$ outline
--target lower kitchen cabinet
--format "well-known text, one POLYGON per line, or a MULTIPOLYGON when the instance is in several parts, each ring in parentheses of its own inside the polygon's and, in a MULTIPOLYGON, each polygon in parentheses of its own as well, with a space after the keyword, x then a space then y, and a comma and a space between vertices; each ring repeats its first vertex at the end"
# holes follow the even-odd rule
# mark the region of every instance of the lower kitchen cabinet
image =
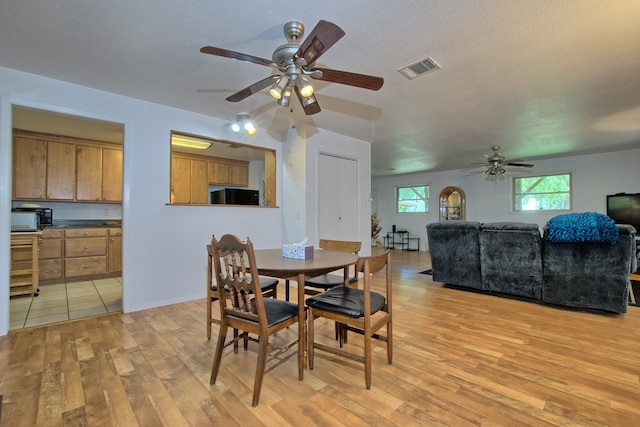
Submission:
POLYGON ((107 275, 107 228, 76 228, 64 230, 65 234, 64 246, 65 256, 65 278, 73 278, 85 276, 107 275))
POLYGON ((102 228, 46 228, 41 235, 21 234, 12 234, 11 259, 11 295, 36 293, 39 283, 53 283, 68 280, 81 280, 116 276, 122 273, 122 233, 120 227, 102 228))
POLYGON ((122 269, 122 235, 121 228, 109 228, 108 231, 108 274, 121 273, 122 269))
POLYGON ((60 281, 63 277, 63 231, 60 229, 45 229, 39 239, 39 279, 41 282, 46 281, 60 281))

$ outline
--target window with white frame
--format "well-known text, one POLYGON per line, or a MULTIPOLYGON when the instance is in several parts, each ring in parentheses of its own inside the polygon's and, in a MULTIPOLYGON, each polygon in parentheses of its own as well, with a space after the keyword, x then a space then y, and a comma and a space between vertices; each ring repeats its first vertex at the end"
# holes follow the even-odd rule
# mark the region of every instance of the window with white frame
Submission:
POLYGON ((429 212, 429 185, 421 185, 417 186, 397 187, 396 196, 396 211, 400 213, 419 212, 424 213, 429 212))
POLYGON ((572 192, 572 178, 571 173, 563 173, 537 176, 519 177, 513 177, 513 207, 514 211, 550 210, 565 211, 571 210, 572 192))

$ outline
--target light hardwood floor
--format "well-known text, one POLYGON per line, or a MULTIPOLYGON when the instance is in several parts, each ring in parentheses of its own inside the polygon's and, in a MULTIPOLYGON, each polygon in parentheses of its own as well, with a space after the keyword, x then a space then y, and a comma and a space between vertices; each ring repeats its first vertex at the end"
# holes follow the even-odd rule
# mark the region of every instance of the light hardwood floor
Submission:
MULTIPOLYGON (((256 349, 251 342, 249 350, 235 355, 227 348, 216 386, 208 384, 217 330, 210 341, 206 340, 205 299, 127 314, 114 314, 16 331, 0 339, 0 394, 4 395, 0 424, 6 426, 120 425, 125 426, 241 426, 341 426, 415 426, 640 426, 640 307, 631 307, 624 315, 600 314, 564 310, 527 302, 446 288, 417 272, 430 266, 426 252, 394 252, 394 362, 388 366, 382 343, 375 343, 372 390, 365 390, 362 365, 317 354, 314 371, 306 370, 304 381, 298 382, 295 351, 289 352, 281 362, 268 365, 259 406, 250 408, 256 349)), ((332 342, 333 325, 316 321, 317 334, 332 342)), ((360 346, 358 337, 350 334, 349 346, 360 346)), ((276 338, 284 340, 297 329, 292 328, 276 338)))

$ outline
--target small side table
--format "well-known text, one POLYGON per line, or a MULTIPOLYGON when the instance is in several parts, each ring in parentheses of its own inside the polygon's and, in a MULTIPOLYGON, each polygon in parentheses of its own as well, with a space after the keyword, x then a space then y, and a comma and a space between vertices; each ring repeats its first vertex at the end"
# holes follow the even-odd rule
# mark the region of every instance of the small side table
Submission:
MULTIPOLYGON (((631 303, 635 305, 636 303, 636 299, 634 294, 633 287, 631 283, 629 283, 629 298, 631 303)), ((630 281, 640 281, 640 274, 636 273, 632 273, 631 275, 630 273, 630 281)))
POLYGON ((394 249, 398 248, 402 250, 411 251, 419 251, 419 237, 415 237, 410 235, 408 231, 397 231, 395 232, 387 232, 386 236, 383 236, 383 242, 386 249, 394 249), (412 245, 415 241, 415 247, 412 245))

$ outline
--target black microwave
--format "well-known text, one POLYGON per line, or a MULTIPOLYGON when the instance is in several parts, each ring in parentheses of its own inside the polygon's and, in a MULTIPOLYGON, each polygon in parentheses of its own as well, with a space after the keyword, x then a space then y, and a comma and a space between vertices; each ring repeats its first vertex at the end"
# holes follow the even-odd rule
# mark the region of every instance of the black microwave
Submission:
POLYGON ((210 195, 210 204, 222 204, 245 205, 259 205, 259 190, 240 189, 226 188, 216 191, 212 191, 210 195))

